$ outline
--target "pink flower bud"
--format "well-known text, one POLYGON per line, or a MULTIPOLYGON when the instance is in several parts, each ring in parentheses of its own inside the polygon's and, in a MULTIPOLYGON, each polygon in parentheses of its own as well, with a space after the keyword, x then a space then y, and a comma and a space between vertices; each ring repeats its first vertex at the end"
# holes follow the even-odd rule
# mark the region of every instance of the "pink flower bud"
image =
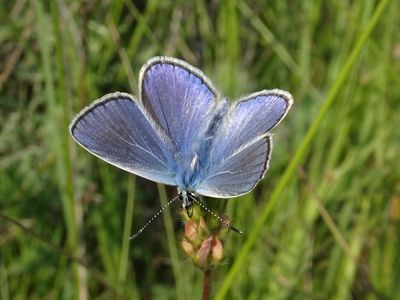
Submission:
POLYGON ((192 220, 190 220, 185 223, 185 236, 191 241, 195 241, 198 236, 198 225, 192 220))
POLYGON ((197 264, 200 268, 204 268, 208 267, 208 263, 209 257, 211 250, 213 237, 211 237, 203 241, 197 253, 196 258, 197 264))
POLYGON ((211 248, 212 254, 212 261, 213 263, 217 263, 220 262, 223 258, 224 254, 223 250, 223 246, 220 240, 215 236, 213 237, 212 246, 212 250, 211 248))
POLYGON ((190 242, 185 239, 184 238, 181 242, 181 245, 183 250, 188 256, 193 258, 195 254, 195 252, 193 246, 190 242))

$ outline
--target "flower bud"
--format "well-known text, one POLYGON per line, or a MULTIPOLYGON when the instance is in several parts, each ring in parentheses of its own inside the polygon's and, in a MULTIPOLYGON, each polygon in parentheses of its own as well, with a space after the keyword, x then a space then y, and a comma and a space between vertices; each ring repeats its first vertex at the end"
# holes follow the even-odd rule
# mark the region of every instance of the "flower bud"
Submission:
POLYGON ((198 227, 199 227, 197 223, 196 223, 192 220, 190 220, 186 222, 184 228, 185 232, 185 236, 188 240, 193 241, 194 241, 198 238, 199 232, 198 227))
POLYGON ((193 258, 195 255, 194 247, 193 246, 190 242, 185 239, 184 238, 181 242, 181 245, 183 250, 188 256, 193 258))
POLYGON ((221 261, 222 261, 224 254, 223 250, 223 246, 221 242, 218 238, 219 237, 214 236, 213 238, 211 251, 212 253, 211 260, 213 264, 218 263, 221 261))
POLYGON ((196 258, 196 264, 201 268, 207 268, 208 266, 209 258, 211 250, 213 237, 212 239, 212 237, 209 238, 203 241, 197 253, 196 258))
POLYGON ((224 220, 223 223, 220 219, 211 217, 197 205, 193 207, 193 215, 189 218, 185 211, 181 209, 180 213, 185 223, 184 226, 184 233, 181 240, 181 246, 184 253, 192 260, 193 264, 203 270, 207 270, 213 267, 219 263, 224 259, 224 251, 222 241, 224 237, 226 237, 230 230, 230 227, 225 224, 229 224, 229 219, 225 216, 220 216, 224 220))

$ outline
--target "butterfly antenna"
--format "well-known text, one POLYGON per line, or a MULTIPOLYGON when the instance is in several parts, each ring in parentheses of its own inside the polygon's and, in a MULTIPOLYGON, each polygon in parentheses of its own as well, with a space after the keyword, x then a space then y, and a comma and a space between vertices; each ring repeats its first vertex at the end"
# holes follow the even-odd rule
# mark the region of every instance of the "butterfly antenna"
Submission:
POLYGON ((168 207, 177 199, 179 198, 179 195, 172 199, 167 203, 160 208, 159 211, 152 216, 137 232, 129 237, 129 240, 133 240, 134 239, 142 233, 157 217, 168 207))
POLYGON ((235 232, 239 234, 242 234, 243 232, 235 227, 224 219, 209 209, 205 204, 194 197, 190 195, 188 196, 191 197, 194 202, 195 202, 207 212, 216 218, 220 223, 229 228, 235 232))

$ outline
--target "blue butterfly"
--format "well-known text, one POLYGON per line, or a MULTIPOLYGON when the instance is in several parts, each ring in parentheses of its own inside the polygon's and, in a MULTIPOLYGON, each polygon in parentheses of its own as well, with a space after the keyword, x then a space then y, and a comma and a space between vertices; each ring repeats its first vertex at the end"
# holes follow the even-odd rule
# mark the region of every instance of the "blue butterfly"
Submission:
POLYGON ((156 182, 177 186, 183 210, 191 207, 196 196, 201 195, 218 198, 226 198, 239 196, 251 191, 263 177, 269 166, 272 148, 272 136, 270 132, 286 115, 292 104, 292 96, 287 92, 277 89, 260 91, 241 98, 232 104, 214 88, 211 82, 201 71, 181 60, 167 57, 153 57, 141 68, 139 79, 139 100, 130 94, 118 92, 106 95, 85 108, 75 117, 70 126, 70 132, 77 143, 90 152, 105 161, 126 171, 156 182))

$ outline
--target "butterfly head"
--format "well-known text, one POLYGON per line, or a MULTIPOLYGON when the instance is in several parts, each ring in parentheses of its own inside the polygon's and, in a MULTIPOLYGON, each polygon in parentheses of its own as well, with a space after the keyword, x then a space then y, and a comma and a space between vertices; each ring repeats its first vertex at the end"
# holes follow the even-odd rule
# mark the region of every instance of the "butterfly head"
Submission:
POLYGON ((190 219, 191 218, 193 213, 193 203, 195 199, 196 195, 195 193, 187 190, 179 190, 178 193, 179 199, 181 200, 182 204, 182 209, 186 210, 186 211, 188 215, 190 219))

